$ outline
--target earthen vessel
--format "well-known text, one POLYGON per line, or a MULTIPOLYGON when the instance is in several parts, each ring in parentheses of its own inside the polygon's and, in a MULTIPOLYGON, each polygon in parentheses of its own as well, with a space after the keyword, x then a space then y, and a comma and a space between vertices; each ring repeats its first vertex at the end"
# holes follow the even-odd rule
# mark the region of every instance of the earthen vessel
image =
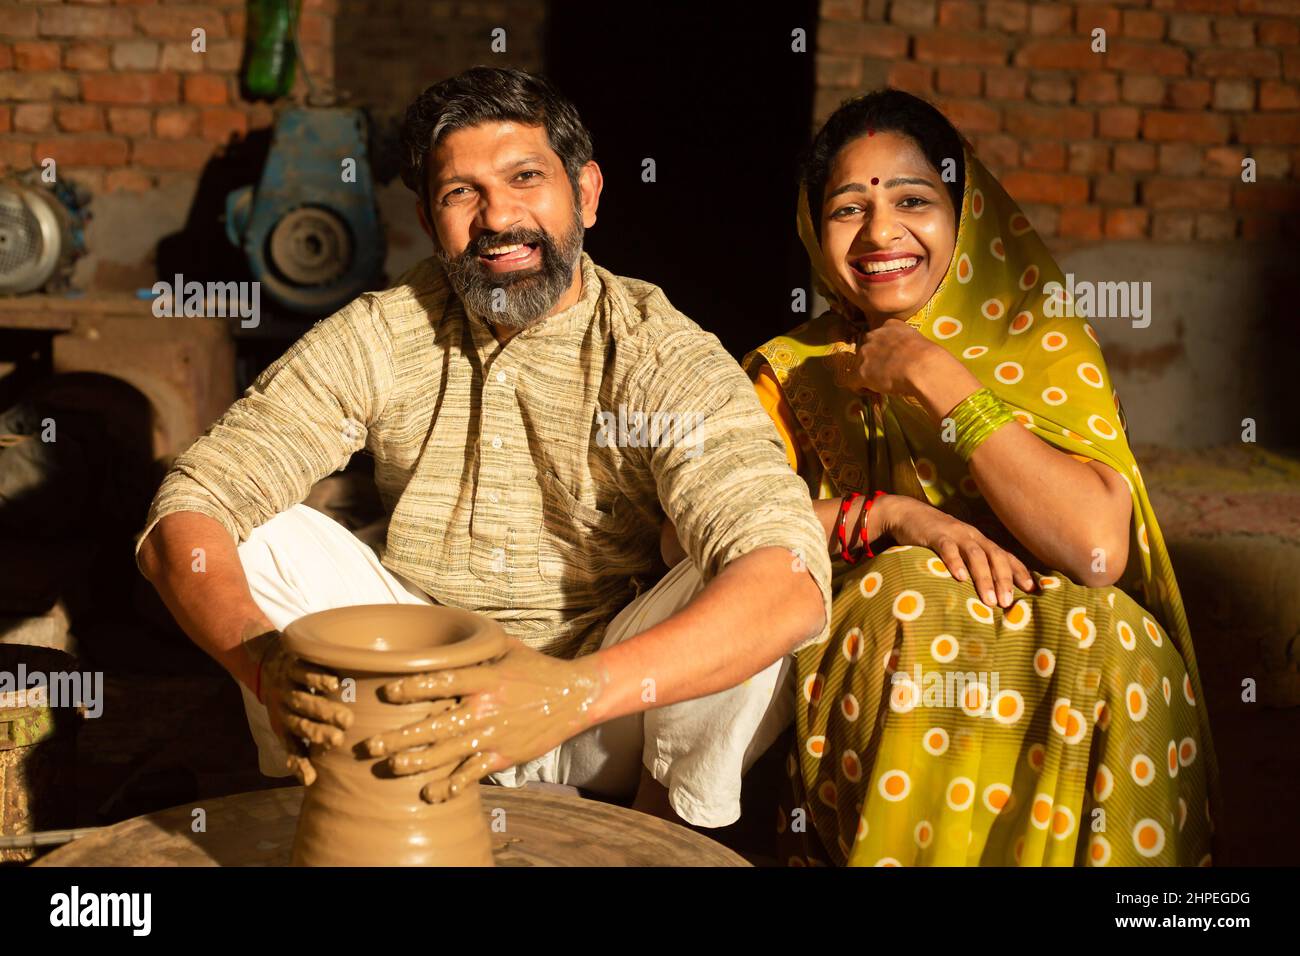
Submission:
POLYGON ((384 758, 371 758, 359 744, 377 733, 397 729, 424 718, 436 708, 432 702, 393 704, 385 701, 379 689, 401 675, 479 664, 499 656, 505 649, 506 635, 494 621, 462 609, 420 605, 360 605, 313 613, 295 620, 284 631, 285 644, 293 654, 338 673, 341 688, 327 696, 347 703, 355 715, 341 745, 326 749, 313 744, 309 755, 318 777, 306 790, 293 849, 293 864, 305 866, 492 866, 490 833, 481 808, 478 783, 441 804, 426 803, 419 794, 435 771, 397 777, 387 769, 384 758))

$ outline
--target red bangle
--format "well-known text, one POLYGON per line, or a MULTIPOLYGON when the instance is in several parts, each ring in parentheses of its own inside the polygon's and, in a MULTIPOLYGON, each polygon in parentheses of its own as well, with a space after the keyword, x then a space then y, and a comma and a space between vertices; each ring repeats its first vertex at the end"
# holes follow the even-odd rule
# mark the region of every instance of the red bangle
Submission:
POLYGON ((840 545, 840 557, 850 564, 856 564, 856 559, 850 554, 845 527, 847 514, 861 494, 857 492, 853 492, 843 497, 836 528, 836 532, 840 545))
POLYGON ((860 542, 866 547, 866 556, 872 558, 876 557, 874 553, 871 549, 868 531, 869 512, 873 504, 886 493, 882 490, 877 490, 873 496, 867 500, 864 506, 859 532, 859 536, 860 542))

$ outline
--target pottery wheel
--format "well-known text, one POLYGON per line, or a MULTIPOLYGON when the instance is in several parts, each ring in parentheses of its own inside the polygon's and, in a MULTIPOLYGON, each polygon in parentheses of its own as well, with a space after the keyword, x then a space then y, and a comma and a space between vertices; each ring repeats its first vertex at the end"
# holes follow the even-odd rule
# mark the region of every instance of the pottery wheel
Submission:
MULTIPOLYGON (((492 832, 494 860, 497 866, 748 866, 743 858, 714 841, 687 828, 611 804, 548 791, 485 786, 481 788, 483 809, 492 832)), ((303 789, 294 787, 257 791, 202 801, 126 820, 64 846, 35 862, 32 866, 288 866, 303 789), (194 809, 205 810, 206 832, 193 832, 194 809)))

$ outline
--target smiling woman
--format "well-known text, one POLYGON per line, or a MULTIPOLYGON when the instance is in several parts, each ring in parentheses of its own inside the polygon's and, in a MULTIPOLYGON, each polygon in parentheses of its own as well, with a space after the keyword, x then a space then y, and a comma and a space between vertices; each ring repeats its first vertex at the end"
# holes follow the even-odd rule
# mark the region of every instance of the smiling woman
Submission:
POLYGON ((860 865, 1179 865, 1209 863, 1218 774, 1192 644, 1176 582, 1093 328, 1047 305, 1062 275, 1028 220, 940 112, 910 94, 888 89, 844 103, 816 137, 805 172, 797 226, 831 310, 749 354, 744 363, 787 446, 787 459, 808 485, 838 564, 830 639, 798 654, 797 747, 789 762, 792 791, 778 824, 791 862, 860 865), (816 824, 802 833, 789 814, 799 808, 816 824), (882 537, 892 546, 875 556, 869 544, 882 537))

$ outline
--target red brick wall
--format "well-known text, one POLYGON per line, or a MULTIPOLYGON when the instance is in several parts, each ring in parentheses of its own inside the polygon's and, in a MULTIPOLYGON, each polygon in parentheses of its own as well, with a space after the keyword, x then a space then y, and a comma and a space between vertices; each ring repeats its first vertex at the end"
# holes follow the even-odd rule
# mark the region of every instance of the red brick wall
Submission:
MULTIPOLYGON (((158 185, 160 177, 195 177, 216 149, 233 137, 272 123, 271 105, 240 100, 239 77, 245 30, 245 0, 211 0, 195 4, 162 3, 157 0, 80 0, 45 2, 0 0, 0 172, 37 165, 47 156, 56 160, 60 176, 74 178, 95 192, 144 191, 158 185), (206 53, 191 51, 191 32, 198 26, 206 30, 206 53)), ((338 0, 304 0, 300 34, 305 62, 320 86, 333 75, 333 21, 338 0)))
POLYGON ((887 84, 926 97, 952 119, 1044 236, 1067 239, 1144 238, 1171 240, 1300 236, 1300 0, 1124 0, 1026 3, 1018 0, 822 0, 817 36, 816 121, 821 122, 843 98, 887 84), (1241 161, 1248 156, 1257 160, 1256 183, 1241 182, 1241 161), (1107 53, 1091 52, 1091 31, 1098 26, 1106 30, 1107 53))

